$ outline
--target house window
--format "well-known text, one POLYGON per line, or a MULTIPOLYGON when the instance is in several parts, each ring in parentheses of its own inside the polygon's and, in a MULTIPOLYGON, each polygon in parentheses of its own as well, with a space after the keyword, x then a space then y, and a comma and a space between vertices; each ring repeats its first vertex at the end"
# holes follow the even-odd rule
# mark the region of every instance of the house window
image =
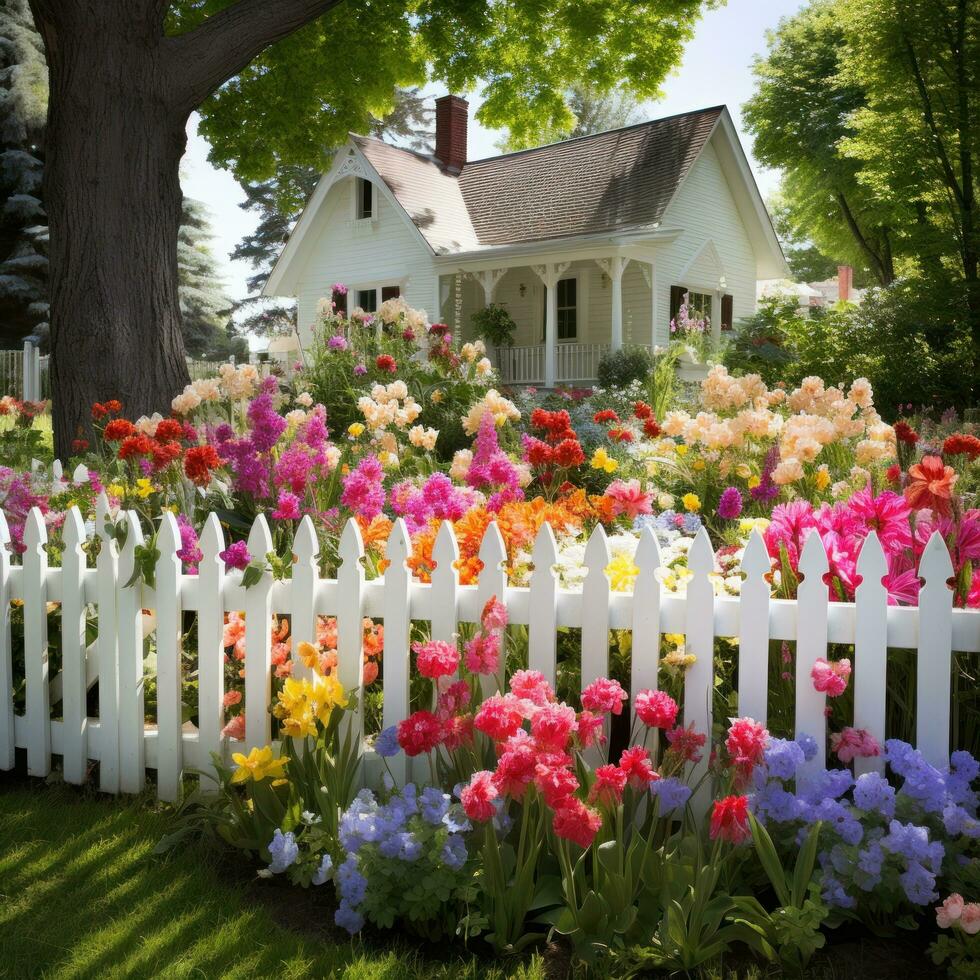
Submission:
POLYGON ((357 291, 357 305, 364 311, 368 313, 372 313, 376 312, 378 307, 377 298, 377 289, 364 289, 357 291))
POLYGON ((356 215, 358 219, 371 219, 374 215, 374 186, 371 181, 361 178, 357 178, 356 185, 357 202, 356 200, 356 215))
MULTIPOLYGON (((567 278, 559 281, 556 288, 557 308, 557 341, 574 341, 577 337, 577 278, 567 278)), ((543 323, 547 323, 547 290, 545 290, 545 305, 543 323)))
POLYGON ((382 303, 388 300, 398 298, 400 297, 400 287, 396 285, 392 286, 385 286, 381 288, 381 299, 382 303))
POLYGON ((334 290, 332 292, 331 297, 334 305, 334 309, 337 314, 347 315, 348 309, 348 294, 346 290, 342 291, 334 290))
POLYGON ((688 319, 710 319, 712 315, 712 304, 713 298, 710 293, 701 293, 690 290, 687 286, 671 286, 670 295, 670 321, 676 320, 685 293, 688 297, 688 319))

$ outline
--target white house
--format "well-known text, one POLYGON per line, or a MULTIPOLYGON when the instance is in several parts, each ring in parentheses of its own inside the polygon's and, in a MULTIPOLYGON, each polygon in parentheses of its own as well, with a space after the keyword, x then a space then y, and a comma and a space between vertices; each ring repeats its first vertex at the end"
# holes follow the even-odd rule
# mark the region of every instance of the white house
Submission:
POLYGON ((464 339, 472 336, 471 314, 490 301, 506 307, 518 325, 513 347, 498 352, 505 381, 548 385, 593 380, 601 353, 625 345, 657 345, 667 342, 670 321, 686 291, 694 308, 710 317, 715 335, 755 309, 757 280, 786 276, 783 255, 726 107, 718 106, 475 162, 466 160, 467 102, 453 95, 436 101, 436 150, 432 157, 353 134, 320 182, 268 279, 264 295, 296 297, 301 340, 308 344, 320 301, 336 282, 348 286, 346 302, 372 312, 387 298, 401 294, 411 306, 427 310, 431 322, 445 321, 464 339))

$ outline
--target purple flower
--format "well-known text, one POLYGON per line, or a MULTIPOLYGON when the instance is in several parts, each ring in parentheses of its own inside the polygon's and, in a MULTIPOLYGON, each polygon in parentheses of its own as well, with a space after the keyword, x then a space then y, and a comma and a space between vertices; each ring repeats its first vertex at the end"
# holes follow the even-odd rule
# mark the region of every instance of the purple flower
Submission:
POLYGON ((384 758, 392 757, 397 754, 400 749, 397 738, 397 726, 393 725, 381 731, 376 740, 374 747, 377 754, 384 758))
POLYGON ((653 782, 650 787, 651 794, 660 799, 660 815, 665 815, 686 804, 691 795, 691 788, 681 780, 674 777, 668 777, 653 782))
POLYGON ((364 924, 364 917, 345 901, 341 901, 334 914, 335 924, 346 930, 352 935, 360 931, 364 924))
POLYGON ((895 807, 895 791, 885 779, 877 773, 871 772, 863 774, 857 778, 854 789, 853 796, 855 804, 859 809, 869 813, 879 813, 886 818, 890 818, 894 815, 895 807))
POLYGON ((362 376, 368 373, 365 364, 359 363, 353 367, 353 371, 354 375, 358 376, 362 376))
POLYGON ((294 494, 285 490, 279 492, 278 501, 278 505, 271 515, 273 519, 286 520, 298 520, 301 516, 299 508, 299 498, 294 494))
POLYGON ((177 556, 186 565, 188 574, 196 574, 198 566, 203 557, 203 553, 200 548, 197 534, 190 522, 182 513, 176 517, 181 539, 181 547, 177 552, 177 556))
POLYGON ((347 295, 348 291, 347 286, 341 283, 334 283, 331 287, 332 294, 342 295, 347 295))
POLYGON ((252 560, 245 541, 236 541, 219 554, 219 558, 225 563, 227 567, 244 570, 252 560))
POLYGON ((719 501, 718 510, 718 516, 725 520, 733 520, 739 517, 742 511, 743 505, 742 497, 740 492, 735 486, 729 486, 722 493, 719 501))
POLYGON ((450 834, 444 844, 442 852, 442 859, 447 866, 453 870, 458 870, 462 868, 468 857, 465 842, 462 837, 455 834, 450 834))
POLYGON ((346 340, 341 334, 337 334, 330 337, 328 341, 328 349, 336 351, 341 351, 346 350, 348 345, 346 340))
POLYGON ((795 741, 773 738, 769 742, 764 754, 766 764, 770 775, 776 778, 786 780, 794 778, 798 769, 802 766, 805 760, 805 754, 803 748, 795 741))
POLYGON ((378 516, 384 508, 386 495, 383 486, 383 470, 381 464, 375 456, 365 456, 350 473, 344 477, 341 504, 368 521, 378 516))

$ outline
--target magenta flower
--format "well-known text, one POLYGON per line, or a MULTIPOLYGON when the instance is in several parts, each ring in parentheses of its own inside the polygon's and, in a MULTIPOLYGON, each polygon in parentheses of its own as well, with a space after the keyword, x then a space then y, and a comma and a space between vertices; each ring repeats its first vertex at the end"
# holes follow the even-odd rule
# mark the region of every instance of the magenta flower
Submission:
POLYGON ((365 456, 350 473, 344 477, 341 504, 363 518, 369 521, 381 514, 385 504, 385 492, 383 488, 383 469, 379 460, 374 456, 365 456))
POLYGON ((279 493, 277 507, 271 515, 273 519, 284 520, 299 520, 301 516, 299 505, 300 501, 296 494, 284 490, 279 493))
POLYGON ((328 349, 336 351, 341 351, 346 350, 348 345, 346 339, 341 335, 337 334, 330 337, 328 341, 328 349))
POLYGON ((815 690, 830 697, 840 696, 846 690, 851 672, 851 665, 850 660, 845 658, 837 661, 828 661, 823 658, 818 658, 811 671, 811 676, 815 690))
POLYGON ((742 511, 743 503, 742 497, 740 492, 735 486, 729 486, 723 492, 719 501, 718 510, 718 516, 725 520, 733 520, 739 517, 742 511))
POLYGON ((856 530, 864 537, 872 530, 876 532, 886 553, 893 553, 912 546, 912 536, 909 519, 910 509, 904 497, 890 491, 885 491, 876 497, 869 487, 855 493, 847 502, 846 507, 857 526, 856 530))
POLYGON ((236 541, 219 554, 219 558, 225 563, 228 568, 243 570, 248 566, 252 559, 245 541, 236 541))

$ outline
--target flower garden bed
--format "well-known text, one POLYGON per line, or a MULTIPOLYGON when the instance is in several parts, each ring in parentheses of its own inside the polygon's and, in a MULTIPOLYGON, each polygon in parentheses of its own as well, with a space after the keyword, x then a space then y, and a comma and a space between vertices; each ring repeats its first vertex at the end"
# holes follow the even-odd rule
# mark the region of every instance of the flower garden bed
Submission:
MULTIPOLYGON (((386 771, 369 790, 359 789, 360 748, 348 720, 356 698, 337 681, 338 621, 322 615, 303 636, 288 615, 270 622, 274 748, 254 745, 219 767, 221 793, 194 814, 263 862, 264 875, 286 874, 300 886, 334 885, 337 924, 354 933, 367 923, 518 952, 560 935, 577 963, 690 970, 732 949, 799 971, 836 930, 939 928, 931 953, 965 977, 975 975, 980 914, 976 762, 980 726, 975 655, 954 655, 951 765, 934 766, 913 749, 916 659, 909 651, 889 651, 884 739, 855 727, 850 649, 835 649, 801 680, 828 699, 830 771, 810 765, 818 744, 793 726, 799 685, 792 642, 776 642, 770 652, 766 726, 737 714, 737 664, 731 639, 714 640, 714 728, 701 732, 677 718, 686 675, 696 660, 683 633, 661 636, 657 684, 630 691, 632 633, 609 631, 609 676, 581 684, 578 629, 558 630, 554 679, 528 668, 528 630, 508 622, 506 606, 491 596, 477 622, 449 643, 413 627, 408 716, 382 726, 385 624, 369 618, 362 623, 363 689, 357 708, 386 771), (415 760, 416 783, 401 780, 405 756, 415 760)), ((587 572, 586 543, 595 526, 605 528, 609 561, 604 570, 612 591, 633 591, 640 534, 648 527, 659 541, 663 590, 683 595, 695 576, 687 561, 696 533, 707 530, 714 553, 709 582, 717 595, 739 595, 743 579, 738 570, 750 532, 763 533, 772 598, 797 597, 804 541, 816 533, 827 555, 826 594, 831 603, 855 600, 860 551, 872 530, 881 544, 888 603, 916 606, 921 586, 919 563, 937 532, 949 551, 952 605, 980 607, 980 512, 974 509, 980 439, 949 421, 881 420, 866 381, 834 388, 813 377, 791 392, 713 367, 690 404, 663 382, 589 393, 500 392, 479 344, 454 345, 448 329, 391 300, 377 315, 341 319, 327 305, 308 360, 280 377, 230 365, 177 396, 171 417, 129 420, 118 402, 94 406, 96 437, 75 447, 87 469, 78 482, 25 471, 0 469, 0 502, 19 553, 32 507, 45 519, 49 556, 58 557, 69 507, 92 519, 102 498, 103 540, 124 540, 124 511, 137 514, 147 538, 135 551, 132 583, 153 585, 165 514, 175 513, 185 573, 198 568, 204 515, 218 513, 228 540, 220 558, 246 590, 262 579, 292 577, 296 523, 311 517, 321 575, 336 574, 346 520, 358 521, 369 579, 383 572, 394 520, 402 520, 410 540, 409 572, 421 583, 432 579, 439 524, 453 523, 462 585, 479 580, 483 537, 492 523, 501 533, 506 581, 525 586, 534 572, 534 541, 546 522, 555 536, 555 571, 561 588, 581 589, 587 572), (269 548, 253 555, 246 535, 258 513, 270 519, 269 548)), ((224 626, 223 735, 243 738, 247 615, 229 611, 224 626)), ((195 723, 195 668, 182 674, 186 719, 195 723)), ((50 647, 52 677, 61 663, 57 639, 50 647)), ((50 635, 57 638, 59 608, 51 608, 50 635)), ((145 691, 148 718, 156 697, 152 682, 145 691)), ((190 640, 198 623, 189 615, 182 626, 190 640)), ((15 684, 14 705, 20 711, 25 686, 15 684)), ((23 675, 14 644, 13 679, 23 675)), ((144 653, 155 656, 149 627, 144 653)), ((94 562, 94 538, 82 550, 94 562)))

